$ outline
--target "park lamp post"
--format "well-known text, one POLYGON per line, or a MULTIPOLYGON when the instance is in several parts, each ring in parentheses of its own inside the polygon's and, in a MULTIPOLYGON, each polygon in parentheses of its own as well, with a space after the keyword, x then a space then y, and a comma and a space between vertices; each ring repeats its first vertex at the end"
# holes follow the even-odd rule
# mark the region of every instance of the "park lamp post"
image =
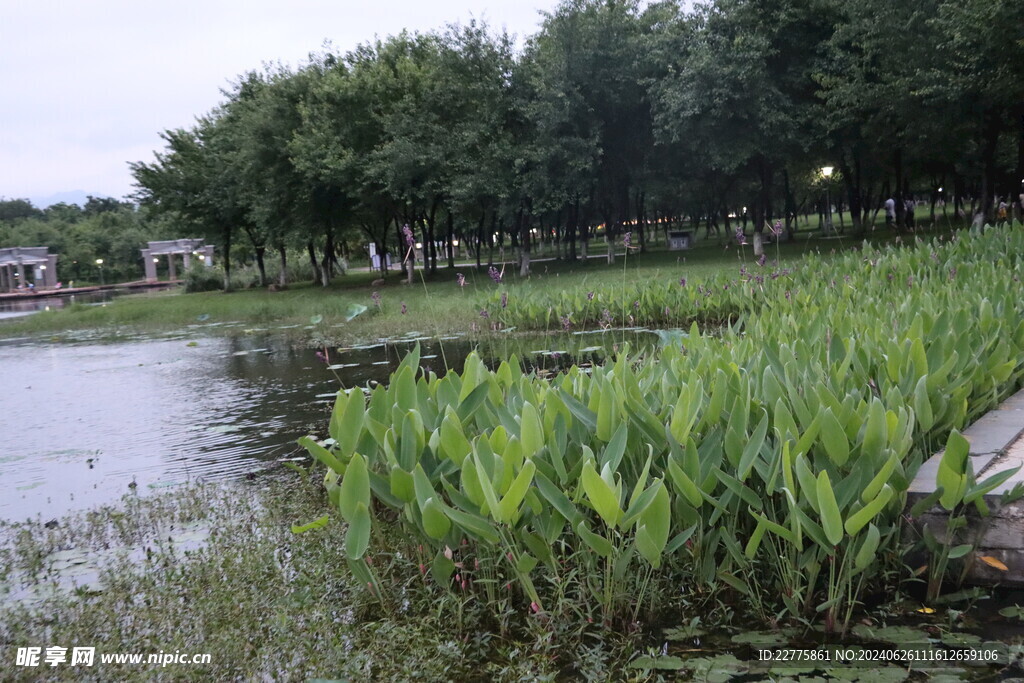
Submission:
POLYGON ((100 277, 101 281, 101 286, 105 285, 104 284, 104 280, 102 268, 103 260, 102 258, 98 258, 95 262, 99 270, 100 277))
POLYGON ((832 166, 825 166, 821 168, 821 173, 825 180, 826 190, 826 199, 827 211, 826 228, 828 232, 832 232, 832 213, 830 197, 830 185, 829 181, 834 169, 832 166))

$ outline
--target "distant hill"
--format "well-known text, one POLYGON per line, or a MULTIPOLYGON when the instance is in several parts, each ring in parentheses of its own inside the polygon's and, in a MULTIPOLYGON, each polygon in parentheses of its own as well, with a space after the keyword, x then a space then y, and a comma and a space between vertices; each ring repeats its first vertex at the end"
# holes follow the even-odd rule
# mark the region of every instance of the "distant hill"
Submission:
POLYGON ((55 193, 46 197, 32 198, 32 202, 37 208, 44 209, 52 205, 61 203, 72 204, 76 204, 83 207, 87 201, 88 196, 103 198, 109 196, 102 193, 89 192, 78 190, 55 193))

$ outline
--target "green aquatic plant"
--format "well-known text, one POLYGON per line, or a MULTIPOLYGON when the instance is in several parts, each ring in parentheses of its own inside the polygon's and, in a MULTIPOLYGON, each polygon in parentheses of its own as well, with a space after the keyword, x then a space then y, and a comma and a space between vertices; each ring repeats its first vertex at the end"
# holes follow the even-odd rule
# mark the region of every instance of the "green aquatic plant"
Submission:
MULTIPOLYGON (((655 609, 669 584, 741 602, 767 622, 821 620, 828 631, 845 631, 856 606, 888 569, 900 566, 899 541, 907 488, 920 464, 939 444, 1017 387, 1024 372, 1024 327, 1019 286, 1021 234, 992 231, 954 242, 839 259, 849 276, 840 286, 822 278, 821 263, 806 265, 785 286, 792 296, 776 291, 765 304, 710 336, 692 323, 684 341, 638 357, 625 349, 602 367, 571 367, 549 380, 523 370, 514 356, 492 370, 472 354, 461 373, 421 373, 418 350, 406 356, 388 385, 339 393, 326 440, 305 437, 300 443, 328 469, 324 480, 330 500, 348 524, 346 550, 353 572, 383 601, 392 587, 382 586, 373 569, 376 527, 400 524, 433 582, 482 598, 498 612, 516 604, 536 614, 567 610, 565 603, 596 606, 605 622, 633 623, 642 611, 655 609), (949 279, 947 268, 955 263, 957 278, 949 279)), ((957 495, 972 496, 992 482, 975 483, 970 470, 940 471, 940 487, 955 475, 957 495)))

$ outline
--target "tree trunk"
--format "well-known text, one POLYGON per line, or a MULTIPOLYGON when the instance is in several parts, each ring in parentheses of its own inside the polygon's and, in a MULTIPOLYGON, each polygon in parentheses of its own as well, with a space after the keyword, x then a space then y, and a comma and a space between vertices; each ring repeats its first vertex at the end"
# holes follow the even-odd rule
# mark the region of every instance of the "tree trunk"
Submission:
POLYGON ((448 262, 448 267, 454 269, 455 267, 454 244, 454 224, 453 215, 450 209, 447 213, 447 237, 446 254, 448 262))
POLYGON ((232 234, 232 230, 230 226, 225 226, 222 231, 223 247, 224 275, 224 283, 223 288, 225 292, 231 291, 230 278, 231 261, 230 260, 231 254, 232 234))
POLYGON ((995 190, 996 172, 996 150, 999 133, 999 125, 998 118, 991 114, 986 114, 983 135, 983 171, 980 212, 984 216, 984 220, 991 223, 995 221, 993 195, 995 190))
POLYGON ((520 206, 517 217, 520 257, 520 277, 527 277, 530 273, 531 247, 532 236, 530 232, 529 221, 524 219, 524 209, 520 206))
POLYGON ((902 147, 897 146, 894 152, 895 188, 896 193, 895 202, 896 225, 900 228, 906 227, 906 215, 903 189, 904 185, 902 147))
POLYGON ((266 287, 268 283, 265 264, 265 246, 255 246, 255 256, 258 268, 260 287, 266 287))
POLYGON ((310 259, 313 272, 313 283, 318 284, 321 280, 320 268, 317 259, 314 244, 312 240, 307 242, 307 252, 310 259))
POLYGON ((287 259, 285 246, 281 245, 278 248, 280 260, 280 269, 278 281, 280 286, 285 287, 288 281, 287 272, 287 259))
POLYGON ((326 233, 324 252, 324 256, 322 260, 320 273, 321 277, 321 283, 323 287, 327 287, 330 283, 332 275, 332 263, 334 247, 333 234, 333 230, 328 226, 326 233))
POLYGON ((864 233, 861 180, 859 155, 854 150, 853 157, 854 165, 851 167, 847 160, 845 153, 840 151, 839 166, 847 193, 849 208, 851 214, 852 232, 854 236, 860 236, 864 233))
POLYGON ((783 173, 785 201, 785 228, 791 241, 796 227, 795 223, 797 214, 797 209, 794 195, 791 188, 788 170, 784 168, 783 173))
POLYGON ((476 265, 478 270, 482 268, 482 249, 484 237, 484 230, 486 218, 486 212, 482 207, 479 221, 478 222, 476 240, 476 265))

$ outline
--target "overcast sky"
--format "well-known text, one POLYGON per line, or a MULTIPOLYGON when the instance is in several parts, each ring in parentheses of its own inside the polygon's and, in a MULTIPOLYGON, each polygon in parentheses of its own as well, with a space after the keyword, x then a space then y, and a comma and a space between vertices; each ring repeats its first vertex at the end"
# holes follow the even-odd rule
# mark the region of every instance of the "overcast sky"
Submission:
POLYGON ((294 67, 329 40, 339 51, 348 51, 360 43, 407 29, 425 31, 476 18, 522 37, 536 32, 540 22, 539 10, 553 9, 555 0, 251 0, 1 0, 0 13, 0 197, 32 199, 35 203, 57 193, 77 190, 120 198, 133 190, 127 162, 152 159, 152 152, 161 147, 160 130, 186 126, 221 102, 220 90, 239 74, 277 60, 294 67))

